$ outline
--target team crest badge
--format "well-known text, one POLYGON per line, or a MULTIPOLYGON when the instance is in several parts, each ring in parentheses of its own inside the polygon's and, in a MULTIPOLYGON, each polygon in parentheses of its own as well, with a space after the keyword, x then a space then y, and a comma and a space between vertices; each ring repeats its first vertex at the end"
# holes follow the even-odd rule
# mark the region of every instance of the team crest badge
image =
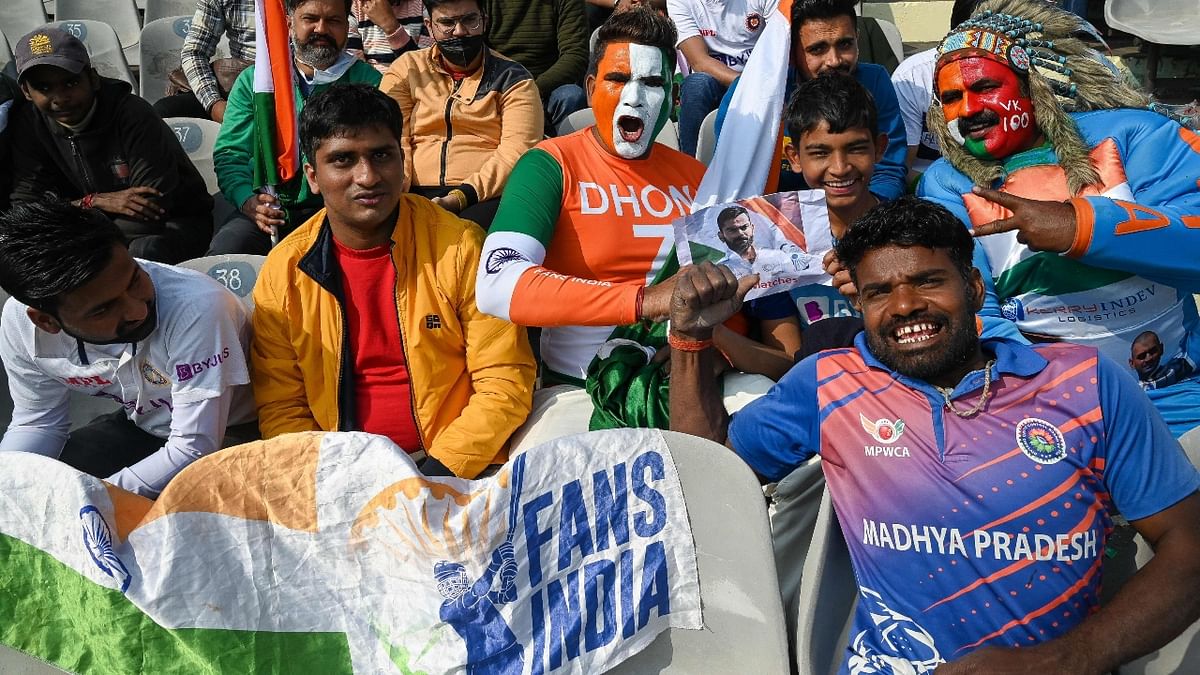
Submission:
POLYGON ((757 32, 761 27, 763 23, 763 18, 760 13, 751 13, 746 16, 745 24, 747 29, 752 32, 757 32))
POLYGON ((1039 418, 1027 418, 1020 421, 1016 426, 1015 433, 1018 446, 1026 456, 1036 462, 1046 465, 1057 463, 1066 457, 1067 449, 1065 440, 1060 430, 1052 424, 1039 418))
POLYGON ((162 373, 156 369, 147 361, 143 360, 140 366, 141 373, 144 379, 149 383, 156 386, 165 386, 169 384, 167 377, 162 373))
POLYGON ((864 430, 873 438, 878 442, 885 444, 892 444, 899 440, 905 428, 905 423, 900 418, 894 421, 882 418, 873 422, 860 413, 860 421, 864 430))

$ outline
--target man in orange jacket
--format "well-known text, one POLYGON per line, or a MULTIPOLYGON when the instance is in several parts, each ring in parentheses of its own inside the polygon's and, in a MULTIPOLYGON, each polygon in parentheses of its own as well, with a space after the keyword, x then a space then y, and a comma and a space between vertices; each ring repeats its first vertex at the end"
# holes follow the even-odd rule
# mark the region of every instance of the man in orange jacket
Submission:
POLYGON ((404 157, 400 148, 401 118, 396 101, 368 85, 338 85, 310 99, 300 118, 300 131, 306 177, 313 192, 324 197, 325 208, 279 244, 267 258, 254 292, 253 384, 264 438, 295 431, 365 431, 387 436, 413 455, 425 454, 424 473, 475 478, 490 466, 505 461, 508 437, 528 416, 536 368, 524 329, 482 313, 475 306, 475 278, 483 240, 482 230, 421 198, 404 193, 404 157))

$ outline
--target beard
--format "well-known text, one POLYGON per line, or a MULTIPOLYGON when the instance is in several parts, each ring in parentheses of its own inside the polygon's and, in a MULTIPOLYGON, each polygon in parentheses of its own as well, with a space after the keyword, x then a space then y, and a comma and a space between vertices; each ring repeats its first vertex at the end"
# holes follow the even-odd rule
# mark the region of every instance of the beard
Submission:
POLYGON ((103 338, 95 336, 91 336, 76 332, 60 321, 60 327, 66 334, 85 343, 97 345, 127 344, 140 342, 148 337, 157 328, 157 320, 156 303, 152 301, 148 303, 147 316, 141 323, 133 324, 122 324, 118 326, 115 336, 103 338))
POLYGON ((340 51, 332 37, 324 34, 314 33, 303 43, 297 43, 296 47, 298 60, 315 68, 322 70, 329 68, 337 61, 340 51))
POLYGON ((877 330, 865 332, 868 345, 872 354, 891 370, 922 381, 929 381, 957 369, 970 361, 978 350, 979 340, 972 314, 955 317, 939 312, 927 312, 920 315, 887 322, 877 330), (923 350, 901 350, 896 344, 892 336, 898 325, 915 322, 928 322, 940 328, 945 339, 923 350))

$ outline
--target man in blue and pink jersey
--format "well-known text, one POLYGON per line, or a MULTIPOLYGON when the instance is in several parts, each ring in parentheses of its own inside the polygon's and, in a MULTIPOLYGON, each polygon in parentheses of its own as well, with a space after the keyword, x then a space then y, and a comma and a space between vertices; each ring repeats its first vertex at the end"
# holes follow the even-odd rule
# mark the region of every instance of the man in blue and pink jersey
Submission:
POLYGON ((1166 644, 1200 616, 1200 478, 1132 376, 1093 348, 1061 343, 1034 345, 977 337, 974 314, 982 307, 984 282, 972 262, 973 239, 950 212, 935 204, 907 197, 875 208, 852 226, 835 248, 857 286, 865 328, 851 348, 824 351, 801 362, 766 395, 728 419, 711 384, 711 328, 737 309, 751 282, 739 284, 727 268, 709 265, 686 269, 677 278, 672 303, 672 428, 729 444, 764 480, 776 480, 819 453, 857 578, 860 597, 841 673, 1105 672, 1166 644), (1137 573, 1102 609, 1098 606, 1105 546, 1115 508, 1155 547, 1156 559, 1137 573))

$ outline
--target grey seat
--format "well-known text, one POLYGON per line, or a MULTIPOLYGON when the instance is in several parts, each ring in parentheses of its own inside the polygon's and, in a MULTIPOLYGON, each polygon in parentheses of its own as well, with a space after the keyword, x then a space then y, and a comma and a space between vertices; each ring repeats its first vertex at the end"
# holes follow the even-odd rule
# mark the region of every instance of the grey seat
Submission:
POLYGON ((49 24, 73 35, 84 43, 89 52, 93 67, 103 76, 126 81, 137 90, 137 84, 118 38, 112 27, 100 21, 84 20, 55 21, 49 24))
POLYGON ((182 262, 178 266, 202 272, 215 279, 236 295, 249 309, 253 310, 253 302, 252 291, 260 270, 265 260, 265 256, 242 254, 233 254, 203 257, 182 262))
POLYGON ((171 127, 184 150, 204 178, 210 194, 215 194, 219 190, 213 162, 213 150, 221 124, 210 120, 198 118, 167 118, 163 120, 171 127))
POLYGON ((78 19, 92 20, 109 24, 117 34, 128 63, 135 67, 139 65, 138 45, 142 28, 137 7, 132 0, 57 0, 56 17, 58 21, 78 19))
POLYGON ((10 42, 1 28, 0 31, 0 72, 15 79, 16 75, 15 70, 14 56, 12 51, 10 42))
POLYGON ((1106 0, 1104 7, 1105 20, 1109 27, 1137 36, 1146 42, 1148 54, 1145 77, 1147 88, 1152 93, 1157 84, 1157 72, 1161 54, 1161 45, 1200 45, 1200 36, 1195 28, 1200 20, 1200 4, 1192 0, 1106 0))
POLYGON ((699 132, 697 144, 696 157, 703 164, 708 165, 711 161, 716 149, 717 139, 715 126, 718 110, 713 110, 706 116, 702 122, 699 132))
POLYGON ((727 448, 703 439, 675 432, 662 432, 678 471, 695 542, 705 627, 702 631, 672 629, 660 635, 645 649, 609 672, 623 675, 657 673, 750 673, 766 675, 789 672, 783 617, 765 503, 759 483, 748 467, 727 448))
POLYGON ((49 21, 41 0, 1 0, 0 5, 0 28, 8 37, 11 43, 49 21))
MULTIPOLYGON (((557 130, 559 135, 564 135, 595 124, 594 112, 592 108, 586 108, 570 114, 559 126, 557 130)), ((654 141, 678 151, 679 145, 677 126, 675 122, 668 120, 654 141)))
POLYGON ((799 596, 795 641, 797 672, 801 675, 829 675, 837 671, 841 663, 858 597, 858 587, 852 570, 849 552, 838 523, 827 486, 823 493, 811 544, 805 561, 799 596))
POLYGON ((156 20, 169 17, 187 16, 189 18, 193 17, 197 8, 197 0, 145 0, 143 22, 144 26, 156 20))
POLYGON ((180 52, 191 25, 192 16, 174 16, 148 21, 142 31, 140 41, 140 55, 139 88, 140 96, 150 102, 156 101, 165 95, 168 85, 168 77, 170 73, 181 66, 180 52))

